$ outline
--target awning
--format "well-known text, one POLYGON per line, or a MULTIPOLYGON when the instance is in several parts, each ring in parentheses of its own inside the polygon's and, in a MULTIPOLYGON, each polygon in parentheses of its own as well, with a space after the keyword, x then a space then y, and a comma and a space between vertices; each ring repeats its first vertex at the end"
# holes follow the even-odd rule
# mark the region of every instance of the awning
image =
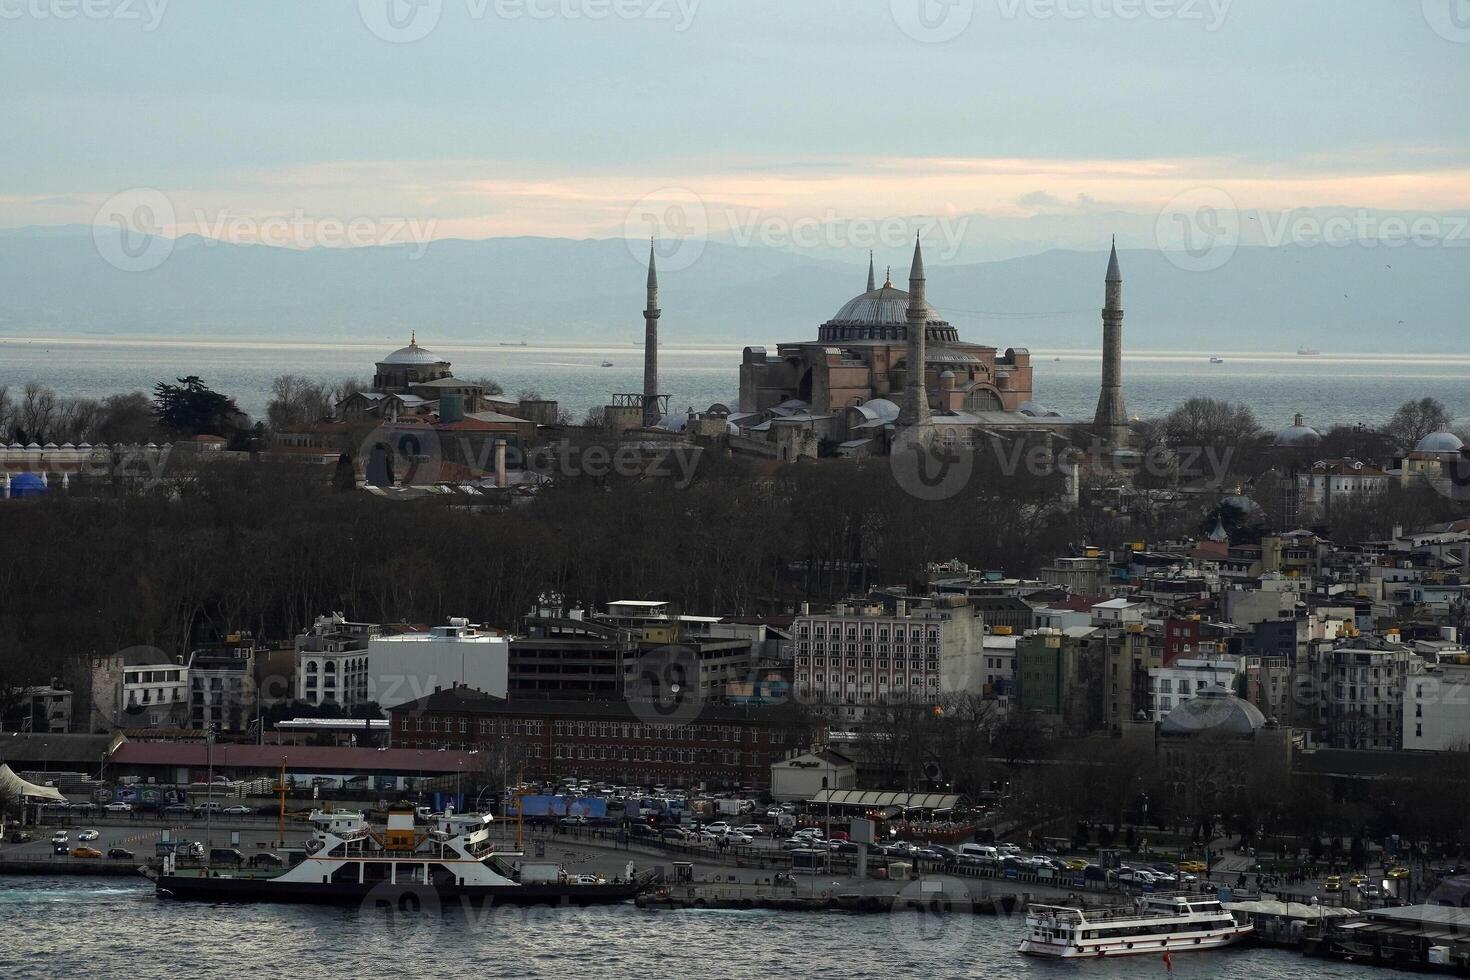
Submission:
POLYGON ((56 788, 35 785, 21 778, 6 764, 0 763, 0 792, 10 796, 18 796, 25 800, 38 800, 65 801, 65 797, 56 788))
POLYGON ((891 807, 907 809, 946 810, 953 809, 959 802, 961 796, 952 794, 922 794, 853 790, 820 790, 809 802, 816 806, 835 805, 861 807, 871 809, 881 809, 891 807))

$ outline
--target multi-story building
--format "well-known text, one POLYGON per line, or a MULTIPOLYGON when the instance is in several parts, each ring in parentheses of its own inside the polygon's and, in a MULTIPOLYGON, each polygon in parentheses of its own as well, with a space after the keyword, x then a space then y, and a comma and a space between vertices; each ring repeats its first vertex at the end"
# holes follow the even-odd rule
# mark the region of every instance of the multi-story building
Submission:
POLYGON ((1206 691, 1234 693, 1240 666, 1238 658, 1227 657, 1180 657, 1171 664, 1149 670, 1151 706, 1150 720, 1160 721, 1176 706, 1206 691))
POLYGON ((540 698, 614 700, 622 696, 626 683, 626 676, 639 655, 640 647, 633 630, 587 619, 580 610, 571 610, 568 615, 530 615, 523 622, 523 633, 511 639, 508 646, 508 694, 510 698, 533 697, 540 698))
POLYGON ((1290 662, 1286 657, 1270 656, 1246 656, 1244 660, 1245 700, 1254 705, 1268 721, 1274 721, 1279 724, 1290 718, 1292 709, 1291 688, 1293 675, 1290 662))
POLYGON ((256 647, 252 635, 246 631, 228 635, 222 643, 193 650, 188 661, 189 709, 189 726, 197 730, 211 730, 221 733, 244 733, 255 723, 257 712, 255 658, 256 647))
POLYGON ((1019 636, 1008 627, 1001 628, 983 636, 982 643, 984 694, 1008 706, 1015 688, 1016 666, 1016 649, 1019 636))
POLYGON ((433 627, 427 632, 411 632, 394 635, 379 635, 368 638, 367 697, 386 710, 423 697, 443 688, 467 687, 502 699, 508 694, 509 639, 498 632, 470 624, 466 618, 451 618, 448 625, 433 627))
POLYGON ((1309 470, 1298 474, 1300 504, 1306 513, 1317 516, 1329 515, 1334 508, 1381 493, 1389 487, 1391 477, 1382 470, 1352 458, 1318 460, 1309 470))
POLYGON ((1398 749, 1403 743, 1404 685, 1410 674, 1423 670, 1423 661, 1407 647, 1393 639, 1355 638, 1343 643, 1314 647, 1309 654, 1309 666, 1317 698, 1316 734, 1319 740, 1336 748, 1365 749, 1398 749))
POLYGON ((1470 751, 1470 658, 1463 654, 1454 654, 1407 676, 1404 690, 1402 748, 1407 749, 1462 752, 1470 751))
POLYGON ((1042 628, 1019 638, 1016 649, 1016 692, 1013 704, 1017 709, 1041 715, 1048 724, 1077 734, 1098 730, 1104 722, 1102 697, 1106 634, 1098 627, 1071 627, 1066 629, 1042 628))
POLYGON ((639 786, 662 785, 732 787, 760 790, 770 783, 770 764, 810 739, 790 705, 746 708, 704 703, 690 719, 661 719, 656 705, 620 699, 615 701, 526 699, 507 701, 471 689, 448 688, 396 706, 390 711, 393 746, 400 748, 477 750, 488 767, 501 767, 512 775, 550 779, 573 777, 639 786))
POLYGON ((1224 620, 1237 626, 1248 627, 1264 621, 1296 618, 1297 603, 1304 598, 1307 580, 1275 573, 1268 573, 1261 576, 1257 587, 1236 586, 1222 593, 1222 611, 1224 620))
POLYGON ((1148 716, 1152 705, 1150 690, 1150 671, 1166 662, 1166 631, 1154 624, 1135 623, 1098 632, 1105 656, 1104 676, 1094 691, 1100 700, 1100 719, 1111 730, 1120 729, 1130 722, 1148 716))
POLYGON ((945 694, 982 691, 984 621, 962 595, 903 597, 885 595, 841 603, 825 613, 806 612, 795 619, 795 681, 799 698, 833 707, 844 720, 862 720, 868 706, 887 701, 937 703, 945 694))
POLYGON ((0 720, 0 731, 40 734, 64 734, 70 732, 72 719, 72 692, 52 685, 28 687, 14 691, 5 701, 6 710, 0 720))
POLYGON ((349 622, 339 613, 315 618, 312 628, 296 637, 296 699, 316 706, 331 701, 345 708, 350 708, 369 700, 368 683, 368 647, 372 638, 382 635, 382 628, 375 624, 349 622))

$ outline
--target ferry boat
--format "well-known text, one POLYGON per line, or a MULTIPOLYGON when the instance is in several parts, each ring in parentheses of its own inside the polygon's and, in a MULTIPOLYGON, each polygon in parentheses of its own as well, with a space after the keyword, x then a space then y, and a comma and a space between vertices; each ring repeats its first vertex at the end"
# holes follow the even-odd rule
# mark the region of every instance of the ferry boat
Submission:
POLYGON ((1224 364, 1224 359, 1217 356, 1213 356, 1209 358, 1209 363, 1214 364, 1224 364))
POLYGON ((413 895, 420 907, 455 904, 584 905, 617 903, 633 899, 642 888, 641 880, 609 882, 591 875, 568 875, 551 861, 517 861, 520 851, 497 851, 490 840, 491 816, 477 813, 451 814, 436 817, 426 829, 416 826, 412 807, 391 808, 384 833, 374 830, 359 812, 315 811, 311 813, 312 835, 285 870, 260 870, 231 867, 177 868, 173 854, 164 856, 162 871, 152 875, 159 897, 227 902, 298 902, 328 904, 392 903, 413 895))
POLYGON ((1075 907, 1032 904, 1027 907, 1026 935, 1019 947, 1019 953, 1056 958, 1096 958, 1126 955, 1173 953, 1225 947, 1251 935, 1253 926, 1241 923, 1216 899, 1197 895, 1159 894, 1144 896, 1130 906, 1088 909, 1075 907))

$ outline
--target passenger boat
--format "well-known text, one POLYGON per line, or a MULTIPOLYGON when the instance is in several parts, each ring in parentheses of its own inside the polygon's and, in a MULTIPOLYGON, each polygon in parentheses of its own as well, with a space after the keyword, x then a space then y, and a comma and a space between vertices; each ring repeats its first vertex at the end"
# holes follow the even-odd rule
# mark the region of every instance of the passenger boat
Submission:
POLYGON ((1213 356, 1209 358, 1209 363, 1214 364, 1223 364, 1224 362, 1223 358, 1217 356, 1213 356))
POLYGON ((1026 935, 1019 947, 1020 953, 1057 958, 1095 958, 1126 955, 1175 953, 1224 947, 1251 935, 1253 926, 1240 923, 1218 900, 1198 895, 1162 894, 1144 896, 1130 906, 1092 909, 1035 904, 1027 906, 1026 935))
POLYGON ((315 811, 311 814, 312 836, 284 871, 211 867, 178 869, 173 855, 164 856, 162 871, 153 876, 159 897, 226 902, 297 902, 327 904, 414 904, 419 907, 496 903, 518 905, 587 905, 617 903, 635 898, 643 884, 637 880, 608 882, 591 875, 567 875, 552 861, 519 861, 519 851, 497 851, 490 840, 491 816, 475 813, 439 815, 426 829, 416 825, 412 807, 390 809, 386 829, 382 834, 370 827, 361 813, 315 811))

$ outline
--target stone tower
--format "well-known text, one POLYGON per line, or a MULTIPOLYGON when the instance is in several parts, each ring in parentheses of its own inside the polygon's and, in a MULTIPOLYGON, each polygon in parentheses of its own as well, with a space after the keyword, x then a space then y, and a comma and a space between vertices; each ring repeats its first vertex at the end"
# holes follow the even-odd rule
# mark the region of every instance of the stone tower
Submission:
POLYGON ((648 268, 646 308, 643 313, 645 321, 645 346, 643 392, 643 426, 656 425, 661 419, 658 370, 658 323, 660 315, 654 243, 651 239, 648 268))
POLYGON ((1122 386, 1123 311, 1122 302, 1122 279, 1114 240, 1105 281, 1105 304, 1102 312, 1103 334, 1102 378, 1094 425, 1099 436, 1114 444, 1123 443, 1129 432, 1122 386))
POLYGON ((899 425, 924 425, 930 422, 930 412, 925 384, 927 353, 926 327, 928 314, 925 298, 925 276, 920 242, 917 237, 910 274, 908 304, 906 314, 907 338, 907 363, 904 398, 898 420, 899 425))

